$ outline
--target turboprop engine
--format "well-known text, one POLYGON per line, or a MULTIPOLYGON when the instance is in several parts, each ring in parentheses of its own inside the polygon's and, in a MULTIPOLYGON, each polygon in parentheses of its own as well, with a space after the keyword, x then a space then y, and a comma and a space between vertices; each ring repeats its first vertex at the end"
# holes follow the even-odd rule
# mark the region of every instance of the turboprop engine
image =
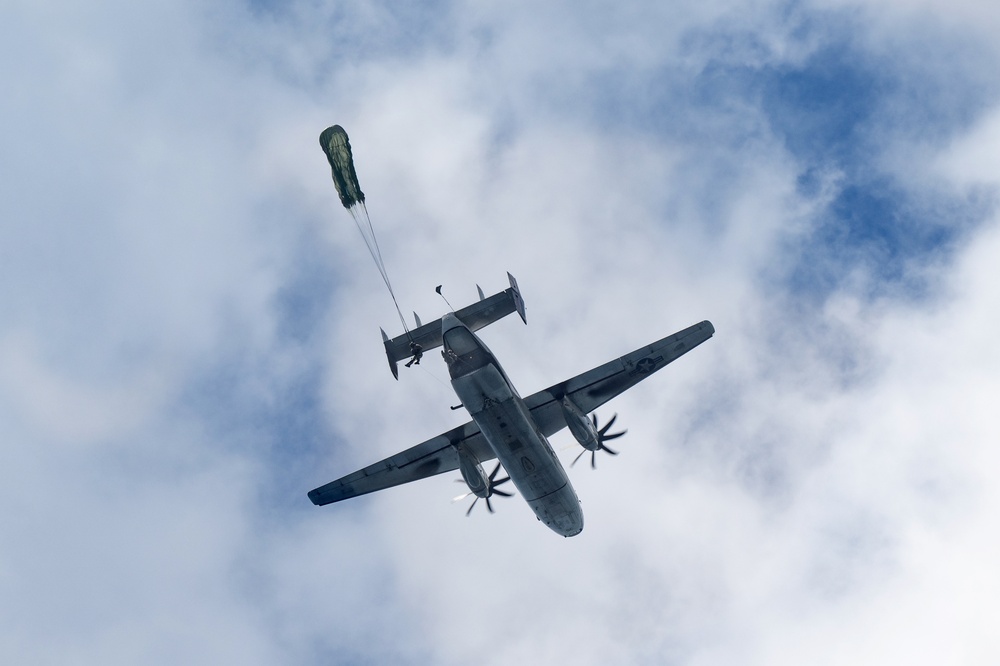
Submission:
POLYGON ((596 414, 588 418, 566 395, 561 403, 564 416, 570 431, 584 449, 571 464, 572 467, 586 451, 591 451, 591 466, 596 469, 596 454, 597 450, 603 450, 612 455, 618 455, 618 453, 604 445, 605 441, 613 440, 625 434, 628 430, 607 434, 617 417, 616 413, 603 427, 599 428, 596 414))
POLYGON ((599 445, 599 435, 595 425, 567 396, 562 399, 562 409, 568 428, 578 442, 587 450, 596 451, 599 445))
POLYGON ((470 515, 472 510, 480 498, 485 499, 487 508, 491 514, 495 512, 490 501, 492 494, 509 498, 513 494, 497 489, 498 486, 510 481, 509 476, 496 480, 494 480, 501 466, 499 462, 490 474, 486 475, 480 462, 462 450, 459 450, 460 471, 464 481, 468 487, 470 492, 457 497, 452 501, 460 501, 471 494, 477 496, 466 513, 466 517, 470 515))

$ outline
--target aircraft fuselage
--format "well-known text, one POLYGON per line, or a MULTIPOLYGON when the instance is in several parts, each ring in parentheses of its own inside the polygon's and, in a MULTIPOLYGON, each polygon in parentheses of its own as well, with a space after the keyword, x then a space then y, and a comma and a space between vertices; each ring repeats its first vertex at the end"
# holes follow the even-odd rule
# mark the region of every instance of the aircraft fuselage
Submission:
POLYGON ((579 534, 583 527, 583 515, 579 500, 564 469, 546 438, 534 422, 527 407, 486 345, 452 313, 442 318, 443 355, 447 363, 454 390, 502 464, 511 480, 541 522, 557 533, 567 537, 579 534))

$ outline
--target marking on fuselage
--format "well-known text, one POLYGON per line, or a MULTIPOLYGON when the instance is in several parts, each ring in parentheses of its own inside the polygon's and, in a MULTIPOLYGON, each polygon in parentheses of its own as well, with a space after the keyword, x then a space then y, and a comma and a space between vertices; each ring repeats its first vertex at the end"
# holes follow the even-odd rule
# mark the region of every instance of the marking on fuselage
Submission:
POLYGON ((530 473, 535 471, 535 466, 533 462, 526 456, 522 456, 521 461, 522 466, 526 472, 530 473))

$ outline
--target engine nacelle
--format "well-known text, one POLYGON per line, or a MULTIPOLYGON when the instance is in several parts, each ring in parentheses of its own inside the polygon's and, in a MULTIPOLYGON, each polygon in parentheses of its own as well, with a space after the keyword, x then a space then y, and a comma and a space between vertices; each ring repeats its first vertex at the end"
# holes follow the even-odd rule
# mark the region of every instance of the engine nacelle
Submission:
POLYGON ((568 427, 575 438, 586 450, 595 451, 599 448, 599 434, 595 424, 567 396, 561 402, 562 410, 568 427))
POLYGON ((488 498, 492 493, 491 483, 478 460, 461 449, 459 449, 460 472, 471 493, 480 498, 488 498))

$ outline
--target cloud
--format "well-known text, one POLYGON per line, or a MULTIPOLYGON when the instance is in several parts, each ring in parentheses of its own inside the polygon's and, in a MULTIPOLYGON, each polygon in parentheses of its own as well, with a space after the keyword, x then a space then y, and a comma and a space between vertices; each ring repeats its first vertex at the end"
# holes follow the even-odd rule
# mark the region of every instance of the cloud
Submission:
MULTIPOLYGON (((992 46, 966 15, 989 21, 987 10, 966 8, 942 23, 943 4, 743 4, 508 7, 503 10, 451 2, 409 12, 372 3, 120 6, 60 11, 18 3, 2 27, 5 90, 0 243, 5 278, 0 288, 0 425, 4 543, 0 547, 1 653, 9 662, 243 662, 434 663, 548 661, 712 664, 871 661, 987 661, 999 651, 986 620, 997 597, 993 426, 996 222, 991 151, 998 105, 992 46), (519 278, 530 325, 506 320, 482 332, 523 396, 707 317, 717 337, 600 411, 630 429, 619 456, 570 471, 587 516, 583 534, 563 541, 538 524, 520 498, 498 501, 495 516, 448 503, 461 489, 450 474, 319 510, 307 503, 305 491, 463 422, 442 366, 433 359, 391 381, 376 328, 399 332, 391 303, 334 191, 316 136, 333 121, 348 129, 386 264, 403 307, 429 320, 445 308, 432 289, 440 283, 455 304, 504 287, 506 269, 519 278)), ((565 432, 552 442, 566 463, 577 453, 565 432)))

